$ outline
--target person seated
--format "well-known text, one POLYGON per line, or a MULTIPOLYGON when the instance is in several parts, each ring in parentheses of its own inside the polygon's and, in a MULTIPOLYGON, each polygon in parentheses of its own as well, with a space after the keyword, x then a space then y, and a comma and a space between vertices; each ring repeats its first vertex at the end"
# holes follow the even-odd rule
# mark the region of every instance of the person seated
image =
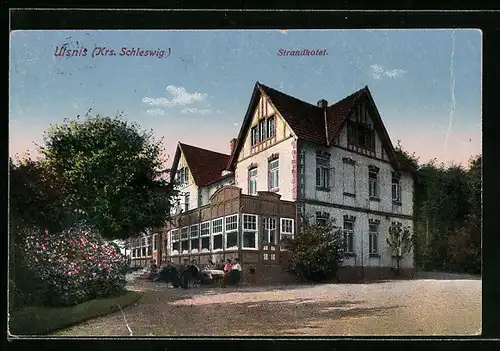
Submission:
POLYGON ((211 270, 215 269, 215 265, 213 261, 211 260, 210 259, 206 265, 205 265, 204 269, 207 270, 211 270))
POLYGON ((225 274, 223 280, 223 282, 222 286, 225 287, 229 282, 230 284, 230 273, 232 269, 232 267, 231 258, 230 260, 228 257, 227 262, 223 269, 225 274))

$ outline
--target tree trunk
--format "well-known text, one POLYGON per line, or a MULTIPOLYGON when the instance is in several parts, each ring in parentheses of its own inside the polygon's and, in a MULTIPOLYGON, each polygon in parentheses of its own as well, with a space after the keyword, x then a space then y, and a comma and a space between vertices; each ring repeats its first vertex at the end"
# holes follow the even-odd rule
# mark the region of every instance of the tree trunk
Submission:
POLYGON ((400 259, 401 259, 398 255, 396 258, 396 276, 399 276, 400 274, 400 259))

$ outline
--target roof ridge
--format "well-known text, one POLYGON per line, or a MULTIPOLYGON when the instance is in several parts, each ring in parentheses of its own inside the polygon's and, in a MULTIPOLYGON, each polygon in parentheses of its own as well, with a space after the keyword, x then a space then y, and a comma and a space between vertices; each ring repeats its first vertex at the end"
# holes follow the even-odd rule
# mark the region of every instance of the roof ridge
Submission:
POLYGON ((273 91, 286 96, 293 99, 305 104, 309 105, 316 108, 321 109, 321 108, 316 105, 300 99, 296 97, 283 92, 273 88, 265 85, 261 83, 257 82, 259 86, 264 88, 265 89, 269 89, 273 91))
POLYGON ((366 86, 362 88, 341 99, 329 106, 328 107, 328 108, 333 107, 338 104, 343 102, 355 96, 356 95, 366 91, 369 88, 366 86))
POLYGON ((189 144, 183 143, 179 141, 179 145, 184 146, 185 146, 206 151, 213 153, 218 154, 225 156, 230 156, 230 154, 227 154, 215 151, 200 147, 191 145, 189 144))

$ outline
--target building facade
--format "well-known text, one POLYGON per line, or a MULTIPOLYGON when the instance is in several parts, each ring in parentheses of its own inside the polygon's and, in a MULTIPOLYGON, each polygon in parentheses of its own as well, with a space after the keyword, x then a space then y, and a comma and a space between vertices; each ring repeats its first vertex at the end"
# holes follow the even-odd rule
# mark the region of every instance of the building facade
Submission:
MULTIPOLYGON (((392 276, 395 265, 394 254, 385 242, 391 222, 400 222, 413 229, 413 177, 401 170, 395 156, 394 149, 368 87, 362 89, 330 106, 326 100, 320 100, 315 106, 261 84, 256 83, 239 135, 230 142, 230 153, 223 154, 179 143, 172 167, 180 195, 172 212, 173 222, 161 233, 156 234, 151 253, 159 261, 170 259, 180 262, 183 258, 197 258, 200 262, 238 256, 246 268, 245 277, 263 279, 264 275, 286 280, 287 253, 279 244, 281 237, 296 235, 302 221, 331 221, 345 233, 346 241, 344 265, 339 273, 341 279, 380 278, 392 276)), ((400 263, 404 274, 414 274, 413 251, 400 263)), ((143 259, 131 257, 136 263, 143 259)), ((144 245, 139 251, 144 252, 144 245)))

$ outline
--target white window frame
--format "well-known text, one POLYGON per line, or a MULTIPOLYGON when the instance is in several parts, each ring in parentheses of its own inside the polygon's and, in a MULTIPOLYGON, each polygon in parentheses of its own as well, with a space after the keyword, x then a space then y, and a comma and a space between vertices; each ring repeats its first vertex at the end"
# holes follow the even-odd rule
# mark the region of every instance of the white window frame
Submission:
POLYGON ((267 138, 270 139, 274 138, 276 134, 276 115, 273 115, 266 119, 267 129, 267 138), (272 133, 271 132, 272 129, 272 133), (271 127, 272 125, 272 128, 271 127))
POLYGON ((222 243, 222 247, 219 249, 215 249, 215 236, 220 235, 221 235, 222 240, 224 237, 224 217, 220 217, 220 218, 213 219, 211 222, 211 237, 212 251, 215 252, 223 251, 224 249, 224 240, 222 243), (214 222, 216 222, 217 221, 221 221, 221 231, 219 232, 214 232, 214 222))
POLYGON ((248 170, 248 191, 249 195, 257 195, 257 186, 258 168, 256 167, 254 167, 248 170), (256 174, 252 175, 252 173, 254 170, 256 174))
POLYGON ((391 183, 392 195, 391 193, 392 201, 401 202, 401 179, 396 177, 392 176, 391 183))
POLYGON ((187 212, 190 210, 190 193, 186 193, 184 196, 184 211, 187 212))
POLYGON ((172 229, 169 234, 171 239, 170 242, 170 252, 172 256, 175 255, 179 255, 181 247, 180 246, 180 236, 179 229, 172 229), (174 250, 173 248, 173 244, 179 242, 179 248, 178 250, 174 250))
POLYGON ((238 214, 234 214, 225 217, 224 224, 225 231, 224 232, 224 237, 225 241, 224 242, 225 250, 237 250, 239 245, 238 230, 239 221, 239 217, 238 214), (235 246, 227 247, 228 240, 227 239, 227 235, 230 234, 234 234, 232 233, 236 233, 236 238, 237 238, 235 246), (237 219, 236 220, 234 224, 233 219, 237 219))
POLYGON ((379 254, 379 235, 378 224, 369 224, 369 250, 369 254, 379 254), (377 239, 376 240, 376 248, 374 251, 373 238, 377 239), (376 228, 376 231, 370 230, 374 228, 370 228, 371 227, 373 227, 372 226, 376 228))
POLYGON ((279 158, 277 158, 270 161, 268 161, 268 190, 272 190, 279 189, 279 158), (276 166, 273 165, 276 164, 276 166))
POLYGON ((200 245, 200 241, 199 236, 200 238, 199 226, 198 224, 194 224, 189 227, 189 251, 192 253, 198 253, 199 251, 200 245), (198 242, 198 247, 194 249, 196 251, 193 251, 192 244, 192 240, 196 240, 197 238, 198 242), (193 234, 193 228, 196 228, 196 234, 194 237, 193 234))
POLYGON ((277 227, 279 223, 279 221, 274 217, 265 217, 263 221, 263 237, 265 234, 266 238, 266 240, 261 244, 266 245, 266 246, 270 244, 275 245, 277 244, 278 236, 279 232, 277 227), (275 232, 275 238, 274 242, 270 242, 270 235, 272 230, 276 231, 275 232), (269 224, 271 223, 271 219, 272 220, 274 224, 274 228, 270 228, 269 224))
POLYGON ((211 229, 211 222, 209 221, 207 221, 200 224, 200 252, 209 252, 212 250, 211 229), (207 249, 202 248, 202 239, 208 237, 209 239, 209 248, 207 249), (208 225, 208 233, 203 233, 202 230, 206 228, 201 228, 207 225, 208 225))
POLYGON ((251 145, 252 147, 258 144, 259 142, 259 130, 258 125, 251 128, 251 145))
POLYGON ((258 216, 253 214, 242 214, 242 230, 241 245, 242 249, 249 250, 258 250, 259 247, 258 232, 259 225, 258 216), (254 247, 249 247, 245 246, 245 242, 243 237, 245 233, 253 233, 254 237, 255 245, 254 247), (248 218, 255 218, 255 227, 251 226, 248 226, 249 222, 245 220, 248 218))
POLYGON ((293 240, 294 234, 294 219, 292 218, 280 218, 280 242, 281 240, 283 235, 286 237, 291 237, 293 240), (289 226, 291 225, 291 231, 285 231, 285 228, 289 226), (286 225, 284 224, 288 221, 289 222, 291 222, 286 225))
POLYGON ((316 155, 316 187, 319 188, 324 189, 328 189, 330 186, 330 159, 326 157, 323 157, 319 155, 316 155), (319 174, 319 178, 318 180, 318 176, 319 174))
POLYGON ((180 228, 180 244, 179 251, 183 254, 189 253, 189 227, 187 226, 180 228), (182 242, 184 241, 188 241, 188 248, 187 250, 183 250, 182 247, 182 242), (183 230, 186 230, 186 238, 183 238, 183 230))
POLYGON ((355 249, 354 240, 354 225, 355 225, 354 221, 348 221, 344 220, 342 232, 346 241, 344 247, 344 253, 350 254, 354 254, 355 249), (345 226, 346 222, 352 224, 352 229, 346 229, 345 226), (352 250, 349 250, 349 237, 351 238, 352 250))
POLYGON ((380 196, 379 183, 379 173, 375 171, 371 170, 369 170, 369 175, 368 179, 369 187, 369 197, 374 198, 379 198, 380 196), (376 175, 373 178, 372 175, 376 175))

